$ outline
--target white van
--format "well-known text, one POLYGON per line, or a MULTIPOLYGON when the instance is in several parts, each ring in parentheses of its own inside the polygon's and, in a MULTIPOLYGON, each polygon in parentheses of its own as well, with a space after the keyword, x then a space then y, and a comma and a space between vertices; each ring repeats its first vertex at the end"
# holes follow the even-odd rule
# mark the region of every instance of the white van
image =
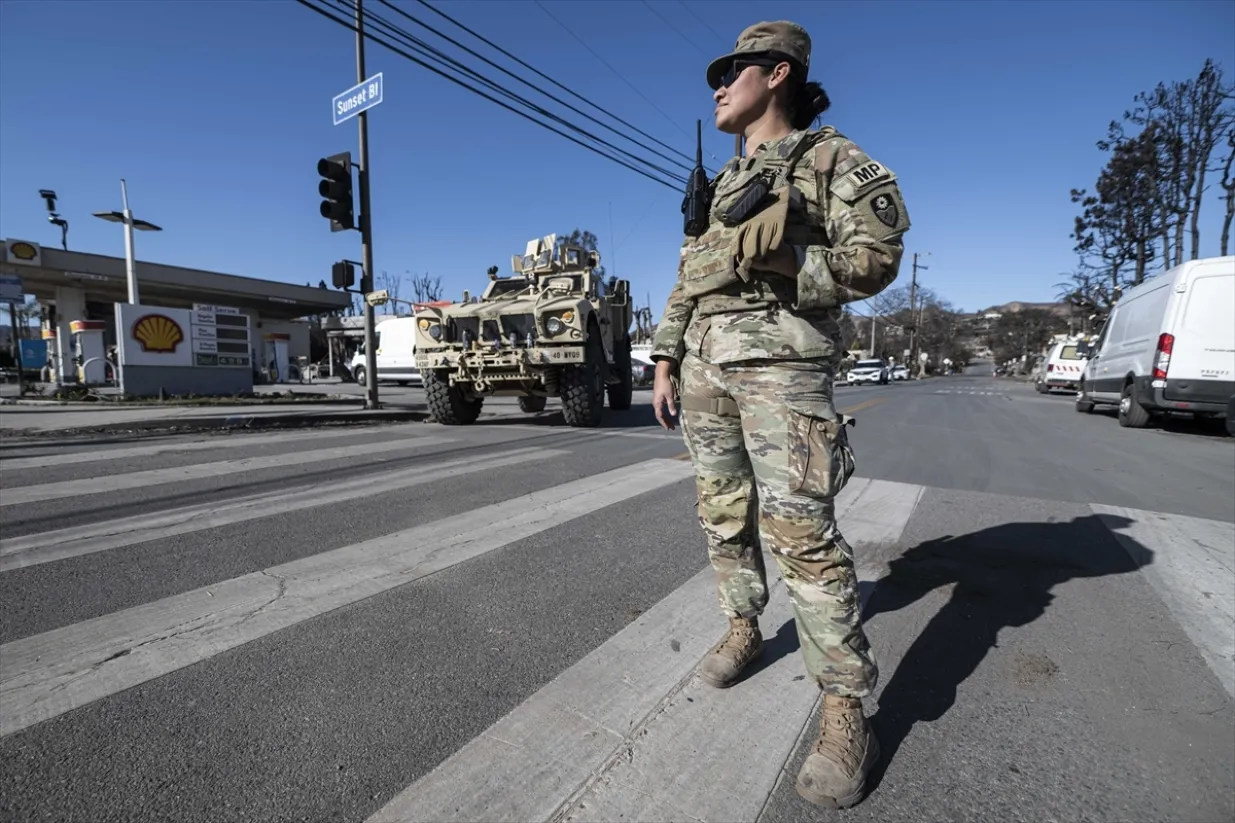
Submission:
POLYGON ((1146 427, 1157 414, 1185 411, 1200 416, 1228 417, 1228 409, 1235 401, 1235 255, 1189 261, 1126 291, 1117 301, 1087 361, 1076 397, 1076 411, 1089 414, 1097 403, 1119 405, 1118 422, 1125 427, 1146 427))
MULTIPOLYGON (((416 364, 414 353, 414 343, 415 317, 392 317, 377 323, 375 330, 376 344, 376 367, 378 380, 382 382, 396 382, 400 385, 422 385, 422 379, 416 364)), ((349 367, 358 384, 365 385, 365 347, 363 342, 350 362, 349 367)))
POLYGON ((1061 388, 1077 391, 1085 363, 1079 339, 1065 338, 1054 343, 1043 363, 1040 370, 1036 372, 1037 378, 1035 388, 1039 393, 1048 393, 1052 390, 1061 388))

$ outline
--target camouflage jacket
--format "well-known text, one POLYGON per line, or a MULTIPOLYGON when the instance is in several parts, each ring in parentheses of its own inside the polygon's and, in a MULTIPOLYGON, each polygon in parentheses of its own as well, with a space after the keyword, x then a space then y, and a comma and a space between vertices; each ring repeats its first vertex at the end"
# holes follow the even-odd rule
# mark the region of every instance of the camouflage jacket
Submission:
POLYGON ((797 163, 790 180, 802 197, 792 202, 784 240, 793 246, 798 264, 796 283, 778 274, 766 274, 725 290, 730 300, 718 310, 712 295, 689 297, 683 284, 703 266, 705 274, 733 263, 731 249, 739 227, 727 227, 718 220, 719 208, 712 207, 708 227, 700 238, 684 238, 676 283, 670 294, 649 355, 654 362, 667 358, 680 363, 686 350, 715 364, 754 359, 796 359, 840 356, 840 306, 878 294, 896 279, 903 252, 902 237, 911 224, 894 174, 835 129, 826 126, 814 132, 795 131, 780 140, 766 142, 745 158, 731 158, 713 180, 714 204, 722 202, 770 162, 782 161, 803 138, 813 143, 797 163))

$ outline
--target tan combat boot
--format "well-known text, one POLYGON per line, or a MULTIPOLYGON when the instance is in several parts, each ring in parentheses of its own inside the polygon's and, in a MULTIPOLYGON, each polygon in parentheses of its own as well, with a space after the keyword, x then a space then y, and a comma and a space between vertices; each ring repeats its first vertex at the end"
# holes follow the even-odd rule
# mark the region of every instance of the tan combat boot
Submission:
POLYGON ((759 655, 762 650, 763 643, 757 620, 738 617, 729 619, 730 627, 726 635, 709 653, 702 662, 699 669, 700 676, 711 685, 718 688, 725 688, 736 682, 738 676, 748 663, 759 655))
POLYGON ((817 805, 834 808, 848 808, 862 800, 867 774, 879 758, 878 742, 863 714, 861 700, 824 695, 820 720, 820 736, 797 776, 796 789, 803 798, 817 805))

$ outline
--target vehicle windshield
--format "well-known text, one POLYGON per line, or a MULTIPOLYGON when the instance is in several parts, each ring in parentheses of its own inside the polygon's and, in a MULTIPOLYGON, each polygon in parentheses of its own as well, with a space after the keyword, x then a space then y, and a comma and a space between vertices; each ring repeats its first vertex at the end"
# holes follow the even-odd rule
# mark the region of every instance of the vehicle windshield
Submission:
POLYGON ((866 360, 862 361, 859 361, 854 368, 871 368, 878 369, 883 368, 884 365, 882 361, 878 360, 866 360))
POLYGON ((1077 346, 1074 344, 1070 344, 1062 347, 1058 355, 1058 359, 1069 360, 1077 360, 1081 359, 1077 346))
POLYGON ((531 285, 529 281, 521 278, 513 278, 494 281, 487 295, 489 299, 519 292, 528 289, 531 285))

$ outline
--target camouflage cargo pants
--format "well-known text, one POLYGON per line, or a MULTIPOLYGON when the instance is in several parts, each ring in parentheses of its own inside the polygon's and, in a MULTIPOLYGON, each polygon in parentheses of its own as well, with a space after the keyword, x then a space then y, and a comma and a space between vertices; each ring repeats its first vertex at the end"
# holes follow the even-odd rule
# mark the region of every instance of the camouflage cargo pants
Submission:
POLYGON ((833 405, 833 365, 828 361, 772 361, 716 366, 687 353, 681 365, 679 414, 684 436, 696 470, 699 521, 705 533, 723 610, 730 616, 752 617, 761 614, 769 598, 761 544, 777 561, 794 606, 797 630, 807 671, 827 693, 860 698, 871 694, 879 671, 862 628, 853 554, 836 524, 834 498, 853 472, 854 464, 845 429, 833 405))

